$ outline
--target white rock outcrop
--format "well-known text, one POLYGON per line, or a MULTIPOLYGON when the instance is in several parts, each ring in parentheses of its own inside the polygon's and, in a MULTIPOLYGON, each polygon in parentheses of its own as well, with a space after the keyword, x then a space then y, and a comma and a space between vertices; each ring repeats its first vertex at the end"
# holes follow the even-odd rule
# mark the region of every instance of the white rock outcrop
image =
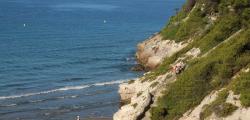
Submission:
POLYGON ((246 108, 242 106, 240 101, 239 99, 240 95, 236 95, 232 92, 234 91, 229 91, 229 94, 227 98, 226 103, 230 103, 238 107, 238 109, 237 110, 233 112, 233 114, 228 116, 224 118, 220 118, 215 115, 216 114, 213 114, 209 117, 205 119, 208 120, 250 120, 250 108, 246 108))
POLYGON ((216 100, 216 99, 218 95, 219 91, 215 91, 211 93, 203 99, 201 103, 196 107, 194 109, 187 112, 183 115, 184 116, 179 119, 180 120, 200 120, 200 114, 202 111, 204 106, 211 103, 216 100))
MULTIPOLYGON (((217 117, 214 113, 210 116, 205 119, 206 120, 250 120, 250 108, 244 108, 241 104, 239 100, 240 95, 233 95, 235 94, 231 91, 229 91, 229 94, 226 100, 226 103, 230 103, 238 107, 238 109, 237 110, 233 112, 233 114, 223 118, 217 117)), ((203 101, 196 107, 194 109, 187 112, 178 120, 200 120, 200 114, 202 111, 205 105, 207 105, 211 103, 216 100, 216 99, 218 95, 219 91, 214 91, 216 92, 213 92, 203 99, 203 101)))
POLYGON ((150 94, 149 92, 146 92, 142 93, 141 97, 131 99, 131 103, 123 106, 121 108, 118 112, 114 114, 113 119, 114 120, 137 120, 139 116, 141 116, 145 110, 146 108, 150 103, 152 99, 150 94))
POLYGON ((143 42, 138 44, 137 48, 136 57, 139 63, 143 65, 146 69, 153 69, 157 67, 164 59, 164 58, 172 56, 172 55, 180 50, 186 46, 187 46, 188 43, 182 43, 184 42, 176 43, 175 41, 171 40, 163 40, 162 36, 160 34, 156 34, 156 35, 143 42))
MULTIPOLYGON (((121 107, 120 110, 114 114, 113 120, 138 120, 138 119, 149 120, 151 115, 150 115, 150 112, 148 111, 152 106, 157 106, 157 100, 162 95, 162 91, 165 90, 166 87, 165 86, 171 83, 175 82, 176 79, 176 74, 174 72, 170 71, 162 75, 157 76, 154 80, 147 80, 147 78, 145 76, 147 76, 147 74, 150 74, 150 72, 144 74, 144 76, 135 80, 131 81, 127 83, 123 83, 119 86, 119 93, 122 101, 130 101, 130 103, 121 107)), ((147 49, 146 48, 143 48, 143 50, 148 50, 149 52, 141 52, 141 54, 144 54, 144 55, 150 53, 151 55, 149 55, 150 57, 147 58, 148 59, 147 62, 150 62, 153 63, 153 61, 159 64, 158 62, 160 62, 155 60, 155 61, 150 59, 164 59, 159 57, 163 54, 165 55, 170 55, 174 53, 173 51, 174 51, 176 52, 180 50, 183 47, 187 45, 178 45, 177 44, 173 42, 171 43, 171 48, 169 42, 171 42, 171 41, 158 42, 159 43, 170 47, 168 50, 170 50, 172 53, 171 54, 159 53, 150 53, 152 49, 149 48, 147 49), (176 47, 177 49, 173 50, 176 44, 177 45, 176 47), (166 44, 167 42, 168 44, 166 44)), ((188 58, 191 59, 197 57, 200 54, 200 49, 199 48, 194 48, 192 49, 185 54, 185 56, 179 58, 173 63, 173 65, 179 64, 179 63, 188 58)), ((152 45, 153 43, 157 43, 157 42, 153 42, 152 41, 146 44, 152 45), (152 44, 151 43, 152 42, 152 44)), ((155 36, 155 37, 159 37, 159 36, 155 36)), ((151 38, 151 41, 154 37, 153 38, 151 38)), ((150 47, 146 45, 147 47, 150 47)), ((161 46, 161 45, 158 45, 158 46, 161 46)), ((163 50, 161 52, 163 52, 163 50)))
POLYGON ((199 57, 197 56, 201 54, 201 50, 198 48, 193 48, 186 53, 187 56, 197 57, 199 57))
MULTIPOLYGON (((231 90, 230 90, 226 100, 225 102, 233 105, 238 107, 238 109, 233 112, 232 115, 226 116, 228 117, 221 118, 215 115, 214 113, 210 116, 205 119, 206 120, 250 120, 250 108, 245 108, 245 107, 241 105, 240 99, 240 95, 235 95, 233 91, 231 90)), ((200 104, 193 109, 190 110, 184 114, 183 115, 179 120, 200 120, 200 114, 203 110, 204 106, 209 104, 216 100, 217 96, 218 98, 218 93, 223 90, 225 89, 223 87, 222 89, 218 91, 214 91, 209 94, 209 95, 204 98, 200 104)), ((242 72, 250 72, 250 68, 245 68, 247 69, 242 69, 242 72)), ((239 73, 232 77, 232 79, 239 77, 239 73)))
POLYGON ((151 80, 145 81, 140 80, 142 79, 137 79, 132 83, 126 83, 120 84, 119 89, 119 93, 121 97, 121 100, 130 100, 130 103, 121 107, 119 111, 114 114, 113 119, 114 120, 137 120, 138 118, 142 119, 142 117, 144 117, 145 112, 146 112, 152 103, 156 94, 155 92, 157 92, 167 83, 171 82, 174 78, 174 76, 172 76, 172 73, 166 73, 166 74, 159 76, 154 80, 150 81, 151 80))

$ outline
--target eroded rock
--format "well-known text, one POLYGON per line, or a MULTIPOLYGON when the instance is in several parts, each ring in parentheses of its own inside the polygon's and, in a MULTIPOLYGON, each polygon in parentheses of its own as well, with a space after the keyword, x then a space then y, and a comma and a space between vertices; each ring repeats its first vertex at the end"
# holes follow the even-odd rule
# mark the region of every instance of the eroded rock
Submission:
POLYGON ((136 55, 137 61, 147 69, 153 69, 157 67, 164 59, 164 58, 172 56, 172 55, 180 50, 186 46, 187 46, 188 43, 181 43, 183 42, 177 43, 172 40, 163 40, 162 36, 160 34, 156 34, 156 35, 147 40, 143 42, 138 44, 137 49, 136 55))
POLYGON ((143 114, 145 110, 150 104, 150 103, 152 100, 151 94, 148 92, 143 92, 141 96, 140 94, 140 97, 132 99, 131 98, 131 103, 127 105, 121 107, 121 108, 118 112, 114 114, 113 119, 114 120, 136 120, 143 114))
POLYGON ((124 83, 120 84, 119 89, 119 93, 121 97, 121 100, 126 101, 124 100, 128 100, 131 102, 121 107, 119 111, 114 114, 113 119, 116 120, 135 120, 142 119, 145 115, 156 96, 156 92, 159 92, 163 87, 161 86, 165 86, 166 83, 170 83, 174 78, 168 76, 171 76, 171 73, 166 73, 166 74, 158 76, 155 80, 151 81, 147 81, 143 82, 139 79, 137 79, 132 82, 124 83), (154 83, 158 82, 157 83, 157 84, 154 83))

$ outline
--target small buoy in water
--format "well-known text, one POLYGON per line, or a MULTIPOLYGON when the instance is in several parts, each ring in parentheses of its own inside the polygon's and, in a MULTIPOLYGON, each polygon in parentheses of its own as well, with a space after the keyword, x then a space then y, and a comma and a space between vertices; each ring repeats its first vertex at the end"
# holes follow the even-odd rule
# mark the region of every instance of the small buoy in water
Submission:
POLYGON ((78 115, 76 120, 80 120, 80 115, 79 117, 78 115))
POLYGON ((105 23, 108 21, 104 20, 104 24, 105 23))
POLYGON ((23 24, 23 27, 26 27, 26 24, 23 24))

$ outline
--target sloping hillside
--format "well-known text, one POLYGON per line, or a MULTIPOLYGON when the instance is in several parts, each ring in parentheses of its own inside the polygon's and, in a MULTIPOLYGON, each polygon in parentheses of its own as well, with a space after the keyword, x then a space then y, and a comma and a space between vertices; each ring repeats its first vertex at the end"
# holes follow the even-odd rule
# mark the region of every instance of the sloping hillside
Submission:
POLYGON ((250 87, 250 75, 249 71, 250 63, 250 0, 188 0, 179 13, 171 18, 165 28, 157 35, 142 43, 144 47, 139 46, 139 50, 137 54, 138 61, 144 65, 144 63, 150 64, 150 60, 154 62, 154 68, 136 81, 120 85, 120 92, 123 97, 125 96, 130 103, 124 106, 114 115, 114 119, 124 120, 128 119, 123 111, 129 111, 130 116, 134 116, 129 119, 160 120, 188 120, 211 119, 221 119, 236 120, 234 119, 249 120, 248 114, 250 114, 250 87), (168 44, 169 49, 164 49, 163 41, 173 41, 174 44, 168 44), (161 60, 151 60, 156 56, 161 60), (168 50, 172 50, 178 48, 171 52, 167 55, 168 50), (142 100, 148 100, 143 104, 142 100), (181 45, 181 48, 175 45, 181 45), (148 54, 144 55, 146 50, 148 54))

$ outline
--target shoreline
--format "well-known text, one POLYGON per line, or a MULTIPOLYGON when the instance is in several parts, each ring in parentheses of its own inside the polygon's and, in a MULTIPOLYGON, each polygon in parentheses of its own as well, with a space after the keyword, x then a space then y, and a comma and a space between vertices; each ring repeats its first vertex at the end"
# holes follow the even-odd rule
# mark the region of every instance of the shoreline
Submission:
MULTIPOLYGON (((118 92, 120 96, 120 102, 125 103, 114 115, 112 120, 139 120, 137 119, 149 120, 150 116, 149 113, 149 109, 156 104, 157 98, 161 96, 161 92, 165 88, 162 86, 172 83, 176 78, 175 74, 171 70, 165 74, 156 77, 155 80, 149 80, 146 76, 152 72, 146 72, 146 71, 143 75, 133 80, 123 83, 119 84, 119 90, 118 92)), ((172 55, 180 50, 185 47, 189 43, 177 43, 173 41, 169 40, 163 40, 162 36, 158 33, 151 36, 137 45, 136 58, 137 62, 142 66, 150 70, 154 69, 162 62, 164 58, 172 55)))
POLYGON ((89 118, 84 118, 80 120, 113 120, 112 117, 93 117, 89 118))

